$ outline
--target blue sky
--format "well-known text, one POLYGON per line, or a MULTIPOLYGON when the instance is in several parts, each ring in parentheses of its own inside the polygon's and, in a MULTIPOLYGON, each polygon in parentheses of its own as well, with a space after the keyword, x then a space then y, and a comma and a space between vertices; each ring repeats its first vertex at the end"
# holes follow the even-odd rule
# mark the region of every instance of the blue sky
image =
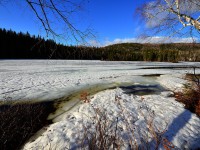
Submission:
MULTIPOLYGON (((78 22, 79 23, 75 22, 80 29, 84 29, 81 23, 84 22, 84 27, 88 26, 93 29, 97 41, 101 42, 114 40, 118 38, 122 39, 127 38, 131 38, 135 37, 138 33, 140 28, 139 24, 138 19, 134 18, 134 13, 137 6, 141 5, 142 1, 138 0, 91 0, 85 4, 85 9, 81 13, 78 22)), ((45 35, 44 31, 40 23, 32 12, 30 12, 29 6, 25 2, 21 2, 11 1, 12 2, 7 2, 0 6, 0 17, 1 19, 0 24, 0 28, 11 29, 18 32, 20 31, 24 32, 28 31, 31 34, 46 36, 45 35)))
MULTIPOLYGON (((86 2, 84 6, 82 11, 72 16, 72 22, 78 29, 83 30, 87 27, 92 28, 94 33, 96 37, 95 39, 89 39, 88 42, 93 45, 106 45, 121 42, 135 42, 138 35, 142 34, 145 26, 140 21, 138 17, 134 14, 137 7, 143 4, 143 2, 147 2, 150 0, 89 0, 89 2, 86 2)), ((31 35, 40 35, 44 37, 46 36, 43 28, 41 24, 34 14, 30 9, 26 2, 23 0, 18 1, 16 0, 13 1, 11 0, 0 5, 0 28, 12 29, 13 30, 19 32, 19 31, 26 32, 28 31, 31 35)), ((53 24, 55 29, 59 32, 64 31, 64 27, 58 23, 53 24)), ((62 43, 67 44, 77 44, 72 40, 61 40, 62 43)), ((159 37, 155 37, 156 40, 159 37)), ((64 34, 67 35, 67 33, 64 34)))
POLYGON ((130 38, 135 37, 138 33, 138 29, 140 28, 139 21, 134 14, 135 10, 138 6, 139 5, 141 5, 141 1, 135 0, 107 0, 96 0, 91 2, 90 8, 93 13, 89 13, 93 19, 92 23, 95 30, 99 33, 99 37, 104 38, 104 40, 113 40, 117 38, 130 38))

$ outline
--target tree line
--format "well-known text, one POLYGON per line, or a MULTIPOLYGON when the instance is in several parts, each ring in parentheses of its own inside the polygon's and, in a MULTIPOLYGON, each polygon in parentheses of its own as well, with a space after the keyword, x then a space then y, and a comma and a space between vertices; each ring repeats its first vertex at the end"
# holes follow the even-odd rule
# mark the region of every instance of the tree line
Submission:
POLYGON ((200 61, 200 44, 188 43, 159 44, 154 44, 126 43, 116 44, 103 47, 97 47, 75 46, 68 46, 61 44, 59 44, 52 40, 46 40, 39 36, 34 36, 36 35, 31 36, 28 32, 26 33, 21 32, 17 33, 15 31, 3 29, 0 29, 0 59, 68 59, 97 60, 120 61, 164 61, 168 62, 189 61, 200 61))
POLYGON ((31 36, 28 32, 26 33, 21 33, 23 32, 16 33, 15 31, 3 29, 0 29, 0 59, 99 59, 99 57, 97 57, 98 53, 97 52, 91 52, 95 50, 97 49, 93 47, 73 46, 65 46, 61 44, 57 44, 55 41, 51 40, 46 40, 43 38, 39 36, 35 36, 35 35, 31 36))

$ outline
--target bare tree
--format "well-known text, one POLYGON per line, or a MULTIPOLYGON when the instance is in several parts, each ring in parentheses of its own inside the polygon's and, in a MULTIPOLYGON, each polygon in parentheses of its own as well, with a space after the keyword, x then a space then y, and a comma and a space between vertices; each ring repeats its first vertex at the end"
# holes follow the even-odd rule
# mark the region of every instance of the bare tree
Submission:
POLYGON ((89 37, 93 36, 93 35, 90 28, 86 28, 85 30, 81 30, 76 27, 74 23, 69 19, 73 20, 74 14, 81 10, 85 2, 88 2, 85 0, 76 0, 78 1, 70 0, 24 0, 27 2, 31 9, 39 20, 46 32, 47 36, 50 34, 54 36, 60 36, 55 30, 55 28, 53 28, 53 24, 57 21, 59 23, 58 26, 66 25, 65 26, 65 37, 66 35, 70 38, 74 37, 73 38, 78 42, 84 41, 89 37))
POLYGON ((24 0, 16 1, 0 0, 0 4, 4 7, 11 1, 14 5, 18 4, 17 5, 21 6, 21 9, 27 10, 33 14, 37 18, 36 20, 41 24, 43 31, 45 31, 47 37, 50 38, 59 38, 57 37, 64 39, 68 41, 74 41, 80 44, 86 42, 88 38, 93 38, 94 36, 91 28, 85 18, 81 18, 80 16, 85 13, 85 7, 87 6, 88 0, 24 0))
POLYGON ((148 2, 144 4, 138 9, 137 13, 138 13, 138 11, 141 16, 141 18, 145 21, 146 25, 149 29, 153 29, 155 32, 152 33, 156 34, 155 33, 166 31, 165 32, 169 38, 169 36, 174 36, 178 34, 178 36, 183 36, 187 34, 191 35, 192 37, 196 35, 200 36, 200 0, 153 0, 155 1, 148 2))

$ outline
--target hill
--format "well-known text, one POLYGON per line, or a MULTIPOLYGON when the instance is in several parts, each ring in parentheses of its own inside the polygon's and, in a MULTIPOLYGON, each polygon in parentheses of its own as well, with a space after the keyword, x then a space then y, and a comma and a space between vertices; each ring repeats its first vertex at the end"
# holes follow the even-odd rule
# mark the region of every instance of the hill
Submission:
MULTIPOLYGON (((114 57, 113 57, 115 61, 116 57, 121 60, 148 61, 165 61, 169 62, 186 61, 200 61, 200 44, 196 43, 178 43, 158 44, 151 44, 147 43, 143 44, 135 43, 119 43, 121 44, 116 44, 107 46, 103 48, 108 53, 112 53, 114 57)), ((112 60, 112 58, 108 58, 108 60, 112 60)))

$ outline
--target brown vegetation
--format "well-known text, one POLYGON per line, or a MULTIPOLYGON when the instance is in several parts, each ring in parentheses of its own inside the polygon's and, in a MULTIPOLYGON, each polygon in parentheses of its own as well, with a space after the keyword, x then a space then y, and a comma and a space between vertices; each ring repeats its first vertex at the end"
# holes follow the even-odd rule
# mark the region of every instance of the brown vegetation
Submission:
POLYGON ((26 103, 8 104, 10 105, 6 104, 8 103, 0 105, 0 149, 3 150, 11 150, 20 149, 23 144, 40 129, 44 126, 49 124, 52 121, 48 121, 47 118, 49 114, 50 113, 54 110, 53 106, 51 102, 44 102, 42 103, 26 103))
POLYGON ((198 75, 195 74, 195 67, 194 70, 194 74, 188 74, 186 78, 193 83, 191 86, 187 86, 183 92, 176 92, 175 95, 176 100, 184 104, 185 104, 185 108, 189 110, 194 113, 196 113, 199 117, 200 115, 200 86, 199 79, 200 79, 198 75))

